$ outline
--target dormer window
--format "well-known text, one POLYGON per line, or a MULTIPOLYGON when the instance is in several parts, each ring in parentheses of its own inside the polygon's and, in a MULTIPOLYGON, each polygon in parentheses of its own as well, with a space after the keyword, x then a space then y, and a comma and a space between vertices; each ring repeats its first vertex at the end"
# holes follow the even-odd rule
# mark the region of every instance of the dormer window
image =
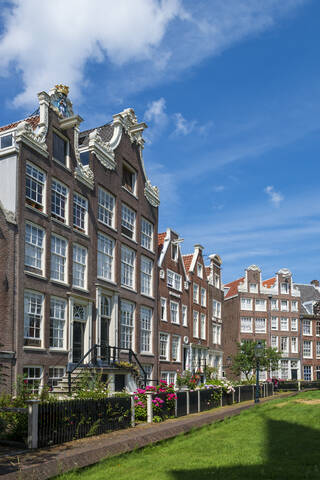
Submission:
POLYGON ((68 143, 64 138, 57 134, 57 133, 53 132, 53 157, 56 161, 65 166, 67 166, 68 144, 68 143))
POLYGON ((83 166, 85 166, 89 165, 90 154, 89 151, 84 151, 86 152, 81 152, 80 155, 80 160, 83 166))
POLYGON ((171 244, 171 256, 172 260, 177 261, 178 259, 178 245, 176 244, 171 244))
POLYGON ((197 264, 197 275, 199 278, 203 278, 203 268, 202 264, 198 263, 197 264))
POLYGON ((258 293, 258 287, 257 283, 250 283, 249 286, 249 292, 252 293, 258 293))
POLYGON ((288 294, 289 292, 289 283, 287 282, 283 282, 285 283, 281 283, 281 293, 284 294, 288 294))
POLYGON ((122 173, 122 186, 128 190, 132 193, 135 194, 136 186, 136 173, 130 168, 126 165, 124 163, 122 173))
POLYGON ((0 137, 0 148, 3 149, 10 147, 13 145, 13 135, 11 134, 7 134, 0 137))

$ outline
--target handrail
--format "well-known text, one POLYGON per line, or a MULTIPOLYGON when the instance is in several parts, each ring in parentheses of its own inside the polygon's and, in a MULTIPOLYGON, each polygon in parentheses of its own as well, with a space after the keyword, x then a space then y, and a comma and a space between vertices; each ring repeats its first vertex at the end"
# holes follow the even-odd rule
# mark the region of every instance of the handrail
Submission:
POLYGON ((95 357, 96 359, 97 346, 95 343, 89 350, 79 361, 71 370, 69 365, 67 370, 68 376, 68 392, 70 396, 71 394, 71 390, 72 386, 71 375, 79 366, 83 364, 83 362, 92 351, 95 350, 95 357))

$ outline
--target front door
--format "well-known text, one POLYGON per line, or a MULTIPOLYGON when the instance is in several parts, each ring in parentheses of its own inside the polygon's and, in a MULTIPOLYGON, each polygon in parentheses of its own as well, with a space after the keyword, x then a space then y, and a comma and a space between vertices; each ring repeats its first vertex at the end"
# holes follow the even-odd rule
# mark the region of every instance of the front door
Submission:
POLYGON ((291 369, 291 379, 293 380, 297 380, 297 369, 291 369))
POLYGON ((77 321, 74 321, 73 324, 73 360, 72 358, 73 363, 77 363, 80 361, 84 354, 84 339, 85 323, 77 321))

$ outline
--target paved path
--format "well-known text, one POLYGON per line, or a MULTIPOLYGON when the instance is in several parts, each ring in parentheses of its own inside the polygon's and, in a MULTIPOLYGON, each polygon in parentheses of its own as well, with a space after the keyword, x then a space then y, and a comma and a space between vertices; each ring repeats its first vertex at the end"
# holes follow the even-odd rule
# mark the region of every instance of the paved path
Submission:
MULTIPOLYGON (((156 424, 144 424, 133 428, 78 440, 54 447, 32 451, 14 450, 0 446, 0 480, 44 480, 77 467, 84 467, 96 463, 102 459, 143 447, 149 444, 168 439, 187 432, 193 428, 197 428, 238 414, 242 411, 253 407, 255 403, 251 401, 237 404, 169 420, 156 424)), ((297 395, 293 393, 278 394, 274 397, 261 399, 261 403, 285 396, 297 395)))

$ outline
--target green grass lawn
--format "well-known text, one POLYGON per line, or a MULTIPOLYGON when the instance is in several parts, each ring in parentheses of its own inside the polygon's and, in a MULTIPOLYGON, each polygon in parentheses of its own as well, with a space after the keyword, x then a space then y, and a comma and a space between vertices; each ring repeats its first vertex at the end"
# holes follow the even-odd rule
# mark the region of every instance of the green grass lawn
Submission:
POLYGON ((320 479, 320 391, 302 393, 292 398, 275 400, 244 412, 237 416, 150 447, 102 461, 97 465, 60 476, 58 480, 144 480, 148 479, 161 480, 227 480, 272 479, 281 480, 320 479))

